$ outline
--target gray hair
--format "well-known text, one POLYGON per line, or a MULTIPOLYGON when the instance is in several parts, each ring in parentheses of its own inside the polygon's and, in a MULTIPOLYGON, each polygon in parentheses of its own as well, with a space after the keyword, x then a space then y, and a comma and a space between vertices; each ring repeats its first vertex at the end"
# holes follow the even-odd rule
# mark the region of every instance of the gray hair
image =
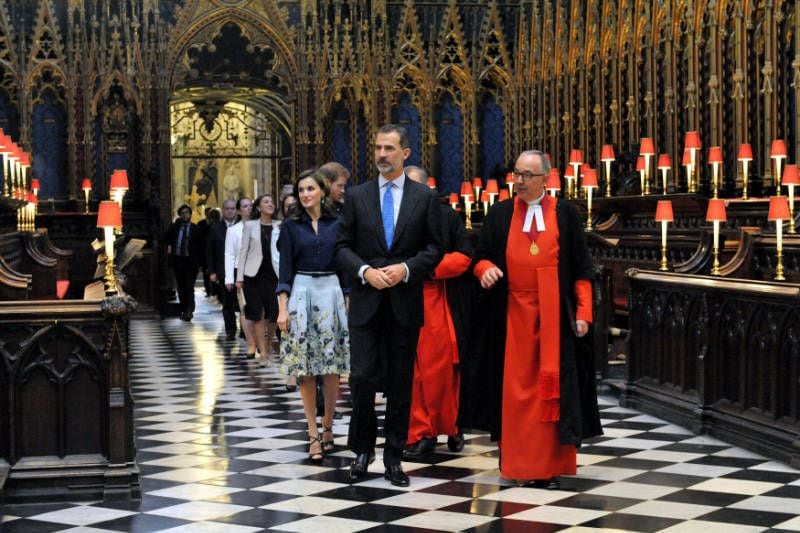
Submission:
POLYGON ((412 165, 408 165, 404 169, 406 176, 413 180, 426 185, 427 180, 429 176, 426 170, 420 167, 412 165), (415 176, 420 179, 415 179, 414 175, 415 176), (413 172, 414 176, 411 175, 413 172))
POLYGON ((538 156, 541 161, 542 173, 548 173, 550 169, 550 164, 549 159, 545 153, 541 151, 537 150, 525 150, 519 154, 519 157, 528 156, 538 156))

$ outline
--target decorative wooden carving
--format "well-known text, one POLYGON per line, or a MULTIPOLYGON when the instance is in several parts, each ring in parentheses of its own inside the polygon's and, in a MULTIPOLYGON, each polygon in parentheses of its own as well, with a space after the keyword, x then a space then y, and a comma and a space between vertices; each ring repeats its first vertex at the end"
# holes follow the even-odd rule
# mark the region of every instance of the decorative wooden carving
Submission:
POLYGON ((800 285, 667 273, 649 272, 632 269, 628 274, 631 294, 630 339, 627 363, 627 385, 623 395, 623 403, 683 425, 690 425, 694 431, 711 434, 796 466, 800 465, 800 315, 800 285))

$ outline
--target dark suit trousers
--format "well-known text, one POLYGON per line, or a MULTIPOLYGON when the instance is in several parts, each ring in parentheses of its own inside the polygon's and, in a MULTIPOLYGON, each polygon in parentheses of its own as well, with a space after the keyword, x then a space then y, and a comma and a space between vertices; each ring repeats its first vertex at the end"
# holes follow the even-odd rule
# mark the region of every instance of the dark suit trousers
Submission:
MULTIPOLYGON (((355 454, 374 452, 377 433, 377 420, 375 408, 375 393, 381 389, 387 398, 386 413, 384 428, 386 441, 384 452, 384 466, 399 465, 408 433, 414 360, 420 328, 405 328, 398 325, 391 312, 389 302, 386 298, 376 314, 365 326, 350 326, 351 367, 350 382, 353 406, 349 428, 348 445, 355 454)), ((350 305, 359 305, 356 301, 350 305)))
POLYGON ((189 257, 172 256, 172 263, 176 284, 177 293, 182 313, 193 313, 195 308, 194 291, 195 280, 197 276, 198 266, 189 257))
POLYGON ((236 289, 228 290, 225 285, 224 281, 218 281, 216 287, 217 295, 218 293, 222 306, 222 312, 225 328, 226 335, 234 335, 237 329, 235 312, 238 310, 238 303, 236 293, 236 289))

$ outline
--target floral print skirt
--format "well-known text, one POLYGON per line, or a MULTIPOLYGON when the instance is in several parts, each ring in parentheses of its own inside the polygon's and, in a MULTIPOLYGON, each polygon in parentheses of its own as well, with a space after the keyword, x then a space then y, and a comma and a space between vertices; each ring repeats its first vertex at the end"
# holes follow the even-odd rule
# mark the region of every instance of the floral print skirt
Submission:
POLYGON ((344 299, 337 275, 331 275, 316 277, 298 273, 295 277, 288 303, 289 321, 289 332, 282 335, 280 347, 280 371, 285 374, 299 376, 311 376, 348 373, 350 356, 348 327, 344 299))

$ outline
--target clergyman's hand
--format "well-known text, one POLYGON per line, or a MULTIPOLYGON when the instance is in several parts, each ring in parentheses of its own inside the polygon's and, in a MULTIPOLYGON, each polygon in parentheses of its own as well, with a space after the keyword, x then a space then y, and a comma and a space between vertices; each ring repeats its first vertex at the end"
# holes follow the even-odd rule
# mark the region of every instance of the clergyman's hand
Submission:
POLYGON ((481 275, 480 281, 482 288, 487 289, 492 288, 504 275, 501 269, 495 266, 493 266, 486 270, 482 276, 481 275))

